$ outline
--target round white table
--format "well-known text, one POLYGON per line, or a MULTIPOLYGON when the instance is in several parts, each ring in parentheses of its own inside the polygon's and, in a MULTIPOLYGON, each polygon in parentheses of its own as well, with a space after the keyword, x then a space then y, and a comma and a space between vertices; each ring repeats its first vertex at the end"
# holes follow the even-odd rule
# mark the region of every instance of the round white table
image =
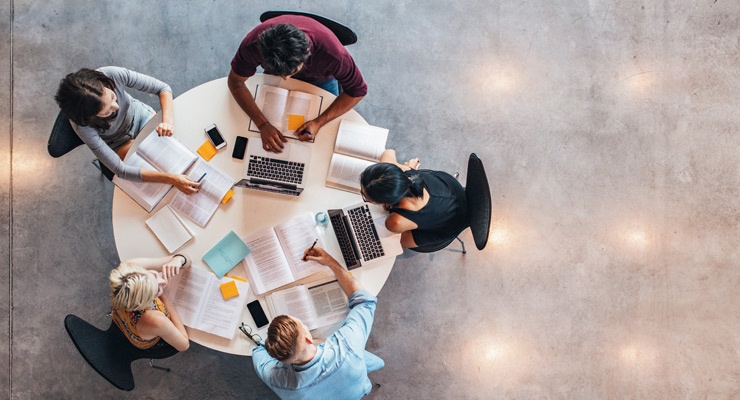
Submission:
MULTIPOLYGON (((194 259, 193 268, 208 268, 201 258, 213 245, 231 230, 243 237, 304 213, 344 207, 361 202, 359 195, 326 187, 325 181, 340 120, 345 119, 367 123, 356 111, 352 110, 321 128, 313 147, 306 188, 300 196, 295 197, 233 187, 235 193, 230 201, 221 205, 204 229, 186 218, 182 218, 194 234, 194 238, 177 251, 189 255, 194 259)), ((236 136, 258 137, 258 133, 248 132, 249 118, 239 107, 231 95, 225 77, 205 83, 187 91, 174 100, 174 116, 175 136, 194 152, 207 138, 203 129, 215 122, 228 144, 209 161, 237 181, 241 178, 244 162, 231 156, 236 136)), ((115 242, 121 261, 138 257, 154 257, 168 254, 165 248, 146 226, 145 221, 150 215, 116 186, 114 193, 112 208, 112 220, 115 242)), ((189 339, 212 349, 237 355, 250 355, 254 345, 237 329, 231 340, 188 327, 189 339)), ((265 84, 324 96, 324 109, 334 99, 333 95, 310 84, 294 79, 283 80, 279 77, 259 74, 247 79, 247 86, 254 94, 257 84, 265 84)), ((391 258, 351 271, 364 288, 377 295, 390 274, 395 259, 391 258)), ((141 140, 155 128, 160 119, 158 114, 144 128, 132 147, 131 154, 141 140)), ((330 278, 330 273, 321 273, 303 279, 295 284, 330 278)), ((342 256, 335 241, 326 244, 327 250, 337 259, 342 256)), ((335 330, 336 326, 314 331, 316 337, 325 337, 335 330)), ((167 204, 177 189, 173 188, 152 213, 167 204)), ((245 306, 240 321, 255 326, 245 306)), ((233 275, 245 277, 238 265, 233 275)), ((256 332, 265 338, 266 326, 256 332)), ((250 288, 248 303, 256 298, 250 288)))

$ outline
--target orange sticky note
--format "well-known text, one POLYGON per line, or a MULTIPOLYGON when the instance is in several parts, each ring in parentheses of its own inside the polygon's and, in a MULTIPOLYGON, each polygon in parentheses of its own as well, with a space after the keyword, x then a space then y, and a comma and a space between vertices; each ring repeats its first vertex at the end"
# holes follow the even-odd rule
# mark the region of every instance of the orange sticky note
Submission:
POLYGON ((303 115, 289 114, 288 115, 288 130, 295 130, 299 128, 305 121, 305 117, 303 115))
POLYGON ((221 201, 222 204, 226 204, 232 197, 234 195, 234 191, 232 189, 228 189, 230 190, 226 193, 221 201))
POLYGON ((228 282, 220 285, 220 289, 224 299, 229 299, 233 297, 239 296, 239 292, 235 281, 233 280, 232 280, 228 282))
POLYGON ((197 153, 206 161, 210 161, 210 160, 217 152, 217 150, 210 141, 206 140, 197 150, 197 153))

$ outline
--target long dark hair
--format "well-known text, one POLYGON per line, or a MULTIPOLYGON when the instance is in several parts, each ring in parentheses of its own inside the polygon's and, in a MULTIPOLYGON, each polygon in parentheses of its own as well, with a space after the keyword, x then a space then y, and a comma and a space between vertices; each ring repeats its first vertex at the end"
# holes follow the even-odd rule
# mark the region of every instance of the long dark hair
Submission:
POLYGON ((394 164, 388 163, 380 163, 369 166, 365 169, 361 175, 360 179, 365 195, 374 202, 385 204, 396 205, 405 197, 421 198, 423 196, 424 182, 418 174, 413 174, 407 175, 401 168, 394 164))
POLYGON ((110 123, 108 119, 96 116, 103 107, 102 96, 106 87, 114 91, 116 87, 115 82, 100 71, 84 68, 76 72, 68 74, 60 83, 55 99, 63 114, 78 125, 83 126, 90 126, 102 130, 110 129, 110 123))

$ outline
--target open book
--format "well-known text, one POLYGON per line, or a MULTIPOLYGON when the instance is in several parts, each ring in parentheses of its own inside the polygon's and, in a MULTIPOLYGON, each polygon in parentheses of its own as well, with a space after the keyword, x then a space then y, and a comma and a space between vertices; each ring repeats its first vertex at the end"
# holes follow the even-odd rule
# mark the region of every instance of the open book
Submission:
MULTIPOLYGON (((193 163, 199 157, 177 139, 173 137, 159 136, 153 130, 139 145, 136 151, 127 158, 126 165, 175 174, 183 174, 193 163)), ((115 175, 113 182, 149 213, 165 196, 172 186, 168 184, 149 182, 136 182, 122 179, 115 175)))
POLYGON ((257 296, 318 272, 324 271, 327 267, 313 261, 302 261, 304 251, 308 248, 318 239, 317 246, 323 247, 321 236, 311 213, 307 213, 275 226, 258 232, 243 239, 252 252, 245 259, 246 272, 250 285, 257 296))
POLYGON ((301 285, 278 291, 266 296, 267 307, 273 318, 280 315, 289 315, 299 319, 311 330, 330 325, 343 320, 349 312, 347 298, 337 281, 333 281, 315 286, 301 285))
POLYGON ((196 181, 206 174, 201 183, 200 189, 196 194, 187 195, 179 191, 174 195, 169 204, 173 208, 189 218, 199 226, 204 227, 215 213, 224 196, 231 188, 234 184, 235 180, 214 166, 199 158, 188 175, 192 180, 196 181))
POLYGON ((229 339, 233 337, 248 297, 249 284, 234 279, 239 292, 238 296, 225 300, 220 289, 221 284, 233 281, 227 277, 220 279, 208 270, 201 268, 190 267, 181 270, 179 274, 170 279, 166 291, 177 312, 186 326, 229 339))
MULTIPOLYGON (((279 130, 284 136, 292 138, 297 138, 298 136, 295 131, 299 127, 305 122, 317 118, 320 114, 323 101, 323 96, 315 95, 298 91, 290 91, 285 89, 267 85, 257 85, 255 96, 255 101, 257 105, 272 126, 279 130)), ((250 120, 249 131, 260 133, 259 130, 254 122, 250 120)))
POLYGON ((368 166, 378 162, 385 149, 389 130, 382 128, 346 120, 342 120, 339 127, 334 149, 326 179, 326 186, 353 192, 360 193, 361 186, 360 181, 360 175, 368 166))

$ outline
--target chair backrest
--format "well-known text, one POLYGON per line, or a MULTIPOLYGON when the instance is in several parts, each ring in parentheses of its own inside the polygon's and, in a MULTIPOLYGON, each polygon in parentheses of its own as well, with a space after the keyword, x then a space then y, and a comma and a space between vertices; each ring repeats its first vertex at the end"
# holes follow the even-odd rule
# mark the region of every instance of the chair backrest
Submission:
POLYGON ((110 383, 119 389, 127 391, 133 390, 135 385, 130 365, 132 361, 143 358, 154 359, 160 359, 169 357, 177 353, 177 350, 165 343, 163 347, 158 345, 156 350, 149 349, 145 350, 137 348, 128 341, 113 321, 106 331, 101 330, 72 314, 66 316, 64 321, 65 327, 76 348, 91 367, 110 383))
POLYGON ((348 46, 357 42, 357 35, 348 27, 340 23, 322 16, 317 15, 310 13, 295 11, 267 11, 260 16, 260 21, 262 22, 281 15, 297 15, 309 17, 319 22, 333 32, 343 46, 348 46))
POLYGON ((469 218, 469 223, 476 246, 479 250, 483 250, 487 243, 490 229, 492 209, 490 189, 483 164, 479 157, 475 153, 471 153, 469 157, 465 190, 467 199, 469 218))
POLYGON ((84 143, 73 129, 70 122, 62 112, 59 112, 53 126, 47 146, 48 151, 51 156, 55 158, 61 157, 84 143))

